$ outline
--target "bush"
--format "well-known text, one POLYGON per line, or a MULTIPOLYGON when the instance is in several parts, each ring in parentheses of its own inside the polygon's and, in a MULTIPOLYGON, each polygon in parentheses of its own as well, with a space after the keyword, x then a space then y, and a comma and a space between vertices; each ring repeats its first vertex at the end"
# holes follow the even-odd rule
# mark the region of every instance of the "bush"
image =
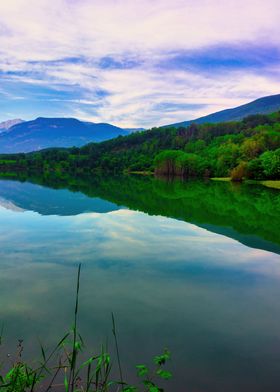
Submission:
POLYGON ((234 168, 231 172, 231 180, 234 181, 242 181, 245 176, 246 176, 246 172, 247 164, 246 162, 240 162, 239 165, 234 168))
POLYGON ((246 177, 250 179, 260 180, 264 178, 263 168, 262 166, 262 162, 260 158, 256 158, 248 162, 247 166, 247 170, 246 177))
POLYGON ((280 148, 274 151, 267 151, 260 156, 261 161, 262 165, 263 171, 266 177, 271 179, 275 178, 280 178, 280 148))

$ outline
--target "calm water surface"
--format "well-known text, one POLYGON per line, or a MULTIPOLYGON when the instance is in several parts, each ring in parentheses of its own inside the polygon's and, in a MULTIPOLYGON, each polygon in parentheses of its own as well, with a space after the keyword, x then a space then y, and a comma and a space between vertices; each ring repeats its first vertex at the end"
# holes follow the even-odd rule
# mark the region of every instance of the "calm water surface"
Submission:
POLYGON ((91 347, 107 339, 112 342, 110 317, 113 310, 118 324, 121 355, 127 375, 133 382, 134 364, 143 363, 167 346, 172 352, 172 368, 174 375, 168 390, 174 392, 221 392, 280 391, 280 192, 257 186, 236 186, 225 183, 215 183, 164 181, 147 178, 127 177, 98 180, 54 181, 36 178, 37 183, 2 180, 0 186, 0 317, 4 325, 6 349, 13 351, 19 337, 24 339, 26 355, 38 355, 37 338, 47 345, 57 342, 72 322, 76 267, 79 261, 83 264, 79 323, 82 334, 91 347))

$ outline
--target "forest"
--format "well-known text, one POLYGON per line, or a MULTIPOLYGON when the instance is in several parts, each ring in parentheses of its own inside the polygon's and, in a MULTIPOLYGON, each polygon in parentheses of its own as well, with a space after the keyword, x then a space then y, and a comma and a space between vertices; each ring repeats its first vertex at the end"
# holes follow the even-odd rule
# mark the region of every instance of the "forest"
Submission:
POLYGON ((250 115, 241 121, 213 124, 192 124, 187 127, 173 128, 175 127, 155 128, 145 131, 133 133, 127 136, 122 136, 100 143, 91 143, 79 148, 53 148, 25 154, 18 154, 0 155, 0 168, 1 172, 16 171, 37 171, 46 173, 53 173, 62 178, 68 173, 78 174, 87 173, 114 173, 153 172, 160 175, 207 178, 212 177, 229 177, 233 180, 240 181, 245 178, 257 180, 264 179, 280 179, 280 111, 269 115, 250 115))

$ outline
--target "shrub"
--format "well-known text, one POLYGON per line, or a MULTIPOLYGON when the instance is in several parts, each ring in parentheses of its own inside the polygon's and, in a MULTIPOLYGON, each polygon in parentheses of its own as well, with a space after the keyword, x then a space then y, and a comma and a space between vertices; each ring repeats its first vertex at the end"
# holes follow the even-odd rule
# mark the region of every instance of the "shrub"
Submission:
POLYGON ((246 162, 240 162, 239 165, 234 168, 231 172, 231 180, 234 181, 242 181, 245 176, 246 176, 246 172, 247 164, 246 162))

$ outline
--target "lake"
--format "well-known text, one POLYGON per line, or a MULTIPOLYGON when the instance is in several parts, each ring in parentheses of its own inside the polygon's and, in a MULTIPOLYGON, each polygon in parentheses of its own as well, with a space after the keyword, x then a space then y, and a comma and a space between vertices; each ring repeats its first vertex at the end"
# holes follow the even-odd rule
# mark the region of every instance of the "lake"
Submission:
POLYGON ((171 351, 173 379, 167 383, 167 391, 178 392, 259 392, 279 392, 280 385, 280 192, 260 186, 215 182, 167 180, 135 176, 99 178, 53 179, 34 175, 17 179, 1 179, 0 184, 0 321, 4 324, 5 350, 15 351, 18 339, 24 339, 25 356, 39 356, 39 339, 47 346, 54 344, 72 324, 77 264, 82 262, 79 323, 81 333, 90 346, 96 347, 107 338, 113 349, 111 311, 116 317, 121 357, 126 377, 134 381, 134 365, 147 362, 166 347, 171 351))

